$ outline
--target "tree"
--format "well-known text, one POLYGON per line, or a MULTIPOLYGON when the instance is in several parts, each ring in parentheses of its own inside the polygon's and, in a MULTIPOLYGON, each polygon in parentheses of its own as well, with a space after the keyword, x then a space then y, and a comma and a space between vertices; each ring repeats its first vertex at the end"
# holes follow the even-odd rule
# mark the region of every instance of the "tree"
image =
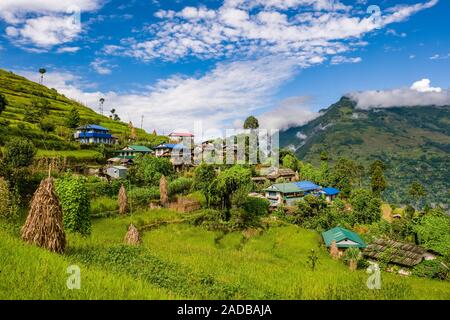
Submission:
POLYGON ((259 122, 256 117, 253 116, 249 116, 245 121, 243 126, 245 130, 246 129, 258 129, 259 127, 259 122))
POLYGON ((433 209, 426 215, 420 218, 418 222, 414 227, 419 243, 426 248, 430 249, 439 253, 443 255, 450 255, 450 216, 446 215, 442 210, 438 209, 433 209))
POLYGON ((420 200, 427 195, 426 191, 422 184, 420 182, 416 181, 417 182, 413 182, 409 190, 409 194, 414 201, 415 203, 415 207, 417 210, 420 200))
POLYGON ((110 114, 110 118, 114 120, 115 121, 119 121, 121 120, 119 116, 116 114, 116 110, 114 108, 110 110, 111 116, 110 114))
POLYGON ((350 196, 349 201, 353 209, 353 215, 356 223, 363 224, 370 224, 379 221, 381 217, 381 202, 379 198, 374 196, 371 192, 365 189, 357 189, 352 192, 350 196))
POLYGON ((69 173, 61 178, 56 180, 55 187, 62 207, 64 228, 69 231, 79 233, 83 235, 89 235, 91 231, 90 208, 90 199, 87 188, 85 178, 80 176, 75 176, 69 173))
POLYGON ((99 104, 100 102, 99 106, 99 110, 102 115, 103 115, 103 106, 105 101, 105 97, 104 99, 103 97, 99 99, 99 104))
MULTIPOLYGON (((222 204, 222 209, 225 209, 228 213, 231 208, 232 204, 231 200, 233 193, 239 189, 244 188, 251 185, 251 172, 250 170, 238 165, 235 165, 230 168, 223 171, 218 175, 217 180, 217 191, 219 192, 222 204)), ((229 219, 229 214, 225 216, 229 219)))
POLYGON ((8 102, 6 98, 3 94, 0 94, 0 115, 3 112, 8 104, 8 102))
POLYGON ((40 81, 41 86, 43 84, 44 74, 48 71, 44 68, 40 68, 39 70, 40 76, 41 74, 40 81))
POLYGON ((319 257, 318 256, 314 249, 311 249, 310 254, 308 256, 308 260, 307 262, 310 266, 312 271, 315 271, 316 266, 318 262, 319 257))
POLYGON ((66 121, 67 126, 70 128, 74 129, 78 127, 80 123, 81 120, 80 115, 76 107, 73 107, 70 111, 68 117, 66 121))
POLYGON ((330 184, 341 190, 341 196, 345 197, 349 196, 353 187, 361 176, 361 167, 357 165, 357 163, 351 160, 343 158, 340 158, 337 162, 335 166, 330 170, 329 179, 330 184))
POLYGON ((202 162, 194 171, 194 188, 201 191, 205 197, 207 207, 210 207, 212 193, 211 195, 213 181, 216 179, 217 175, 215 170, 213 166, 202 162))
POLYGON ((39 126, 43 132, 47 133, 51 132, 55 130, 55 126, 53 122, 51 120, 45 119, 41 119, 39 123, 39 126))
POLYGON ((291 169, 294 171, 298 171, 299 169, 299 163, 298 159, 294 156, 290 154, 288 154, 283 158, 282 159, 282 163, 283 167, 291 169))
POLYGON ((4 162, 14 168, 26 167, 31 165, 37 152, 35 147, 32 142, 23 138, 14 137, 5 145, 4 162))
POLYGON ((371 175, 371 187, 373 194, 379 197, 381 196, 382 192, 386 189, 387 185, 387 184, 386 180, 384 176, 383 167, 379 166, 375 166, 377 167, 374 167, 372 172, 371 175))
POLYGON ((129 170, 130 178, 136 183, 144 185, 150 185, 157 186, 162 175, 169 176, 173 173, 173 167, 171 163, 168 159, 155 157, 146 155, 147 156, 137 156, 134 160, 134 166, 129 170))

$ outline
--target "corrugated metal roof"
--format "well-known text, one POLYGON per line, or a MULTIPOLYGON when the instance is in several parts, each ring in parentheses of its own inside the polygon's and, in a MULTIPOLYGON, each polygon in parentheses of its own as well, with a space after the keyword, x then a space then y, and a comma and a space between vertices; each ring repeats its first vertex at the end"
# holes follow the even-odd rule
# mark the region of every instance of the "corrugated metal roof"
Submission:
POLYGON ((88 125, 81 126, 76 129, 79 130, 86 130, 90 129, 104 131, 108 131, 110 130, 106 128, 99 125, 92 124, 88 124, 88 125))
POLYGON ((323 238, 327 247, 331 246, 332 241, 336 241, 337 247, 355 247, 355 245, 346 244, 344 245, 339 245, 339 242, 346 241, 344 240, 349 240, 357 243, 356 247, 362 248, 366 248, 366 243, 361 239, 359 235, 351 231, 341 227, 336 227, 322 233, 323 238))
POLYGON ((300 188, 303 191, 308 191, 320 189, 321 187, 317 185, 312 182, 308 181, 302 181, 298 182, 295 182, 295 183, 299 189, 300 188))
POLYGON ((289 193, 302 192, 302 190, 298 188, 298 186, 294 183, 282 183, 278 184, 274 184, 265 190, 268 191, 278 191, 284 193, 289 193))
POLYGON ((190 133, 185 133, 181 132, 181 133, 174 132, 169 134, 169 137, 194 137, 194 135, 190 133))
POLYGON ((142 152, 149 152, 153 151, 149 148, 145 146, 135 145, 132 145, 128 146, 128 147, 135 151, 142 152))
POLYGON ((330 196, 339 194, 340 192, 340 190, 335 188, 323 188, 322 190, 326 195, 330 195, 330 196))

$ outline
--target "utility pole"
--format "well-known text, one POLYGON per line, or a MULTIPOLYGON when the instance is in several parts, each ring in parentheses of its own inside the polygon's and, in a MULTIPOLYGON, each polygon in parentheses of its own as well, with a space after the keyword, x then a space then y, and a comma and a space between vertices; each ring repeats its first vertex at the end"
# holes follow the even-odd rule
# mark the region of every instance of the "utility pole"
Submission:
POLYGON ((144 115, 142 113, 141 118, 141 131, 143 128, 144 115))

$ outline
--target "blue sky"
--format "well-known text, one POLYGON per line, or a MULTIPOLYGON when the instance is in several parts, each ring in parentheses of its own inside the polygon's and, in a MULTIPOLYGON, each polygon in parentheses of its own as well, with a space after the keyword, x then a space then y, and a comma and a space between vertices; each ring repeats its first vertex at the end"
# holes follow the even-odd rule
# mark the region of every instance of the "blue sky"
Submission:
POLYGON ((2 0, 0 4, 0 68, 14 71, 37 82, 38 76, 36 70, 41 67, 48 68, 45 84, 96 109, 100 97, 106 97, 105 109, 115 108, 123 120, 138 123, 144 114, 144 129, 166 132, 177 129, 193 130, 195 122, 201 120, 204 128, 220 128, 238 126, 250 114, 258 115, 264 127, 284 128, 302 124, 317 116, 317 111, 335 102, 345 93, 354 93, 362 108, 391 106, 395 103, 409 104, 419 101, 441 104, 449 103, 450 40, 449 1, 425 0, 372 1, 292 0, 157 1, 153 0, 127 1, 79 0, 2 0), (80 24, 76 11, 80 9, 80 24), (414 90, 409 87, 418 81, 414 90), (377 93, 369 90, 384 90, 377 93))

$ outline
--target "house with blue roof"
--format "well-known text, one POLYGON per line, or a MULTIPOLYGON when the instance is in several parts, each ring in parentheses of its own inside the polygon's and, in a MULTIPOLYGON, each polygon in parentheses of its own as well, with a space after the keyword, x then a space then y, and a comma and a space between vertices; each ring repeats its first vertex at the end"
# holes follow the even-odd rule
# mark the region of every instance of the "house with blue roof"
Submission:
POLYGON ((304 197, 310 194, 319 197, 325 197, 326 201, 331 201, 339 194, 339 190, 334 188, 324 188, 310 181, 301 181, 297 182, 282 183, 274 184, 264 190, 266 198, 271 202, 272 206, 282 205, 293 205, 304 197))
POLYGON ((168 158, 177 171, 183 169, 184 166, 189 166, 193 165, 194 161, 194 153, 190 146, 187 146, 183 144, 175 144, 165 143, 158 146, 154 148, 156 157, 168 158))
POLYGON ((118 139, 111 134, 109 129, 106 128, 99 125, 90 124, 82 126, 77 128, 75 134, 74 132, 74 137, 77 142, 84 144, 117 144, 118 139))

